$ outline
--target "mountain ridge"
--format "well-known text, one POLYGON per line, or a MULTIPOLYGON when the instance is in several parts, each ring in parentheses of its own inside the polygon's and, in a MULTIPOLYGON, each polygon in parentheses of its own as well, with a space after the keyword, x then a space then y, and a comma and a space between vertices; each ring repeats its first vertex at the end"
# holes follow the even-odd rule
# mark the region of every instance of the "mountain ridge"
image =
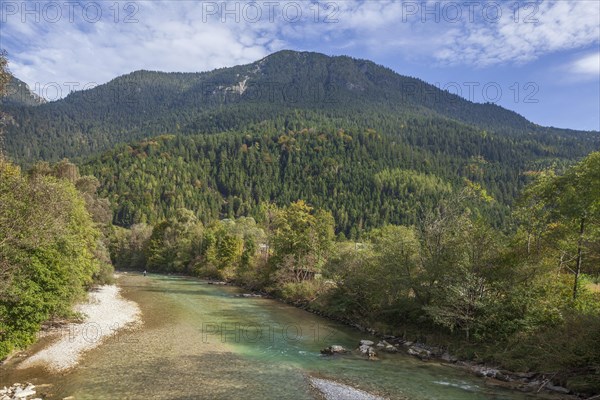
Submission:
POLYGON ((91 89, 73 92, 63 99, 33 107, 21 105, 9 105, 6 110, 15 118, 15 124, 7 129, 6 140, 8 153, 19 162, 26 163, 36 159, 54 160, 64 157, 84 156, 107 150, 116 144, 163 134, 184 134, 213 133, 241 129, 250 124, 279 117, 295 110, 316 111, 331 118, 356 119, 365 114, 373 126, 366 127, 397 135, 403 122, 414 117, 436 120, 450 120, 484 131, 502 135, 521 135, 572 137, 583 140, 597 140, 598 133, 542 127, 531 122, 515 112, 490 103, 475 103, 436 87, 418 78, 404 76, 371 61, 342 56, 329 56, 319 53, 282 50, 252 63, 202 72, 167 72, 140 70, 119 76, 108 82, 91 89), (369 116, 379 114, 382 120, 390 118, 397 121, 396 127, 388 123, 385 127, 369 116))

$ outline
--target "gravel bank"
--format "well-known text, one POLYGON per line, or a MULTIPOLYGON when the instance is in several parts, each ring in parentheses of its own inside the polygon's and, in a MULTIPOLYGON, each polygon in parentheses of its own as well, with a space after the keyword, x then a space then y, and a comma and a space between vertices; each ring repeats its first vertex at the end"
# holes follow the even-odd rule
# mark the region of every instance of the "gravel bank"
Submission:
POLYGON ((75 306, 75 311, 82 313, 85 317, 84 322, 70 324, 62 331, 58 340, 46 348, 24 360, 17 368, 23 369, 40 365, 57 372, 69 369, 75 366, 84 352, 100 345, 103 340, 115 334, 123 328, 131 328, 141 324, 141 313, 137 304, 121 297, 119 293, 120 289, 115 285, 105 285, 90 293, 88 302, 75 306))
POLYGON ((310 381, 313 386, 322 393, 327 400, 385 400, 384 398, 370 394, 364 391, 342 384, 332 381, 318 378, 310 377, 310 381))

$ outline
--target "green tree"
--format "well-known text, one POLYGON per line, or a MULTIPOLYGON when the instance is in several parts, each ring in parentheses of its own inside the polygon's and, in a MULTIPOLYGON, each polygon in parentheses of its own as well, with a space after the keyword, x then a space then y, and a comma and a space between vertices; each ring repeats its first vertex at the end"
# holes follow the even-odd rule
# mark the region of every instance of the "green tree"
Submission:
POLYGON ((373 261, 376 268, 372 273, 373 276, 369 279, 371 286, 368 290, 381 296, 379 308, 386 313, 385 320, 396 322, 407 321, 410 317, 415 308, 415 297, 420 295, 419 287, 422 271, 419 258, 420 245, 418 239, 416 230, 412 227, 396 226, 386 226, 372 232, 370 236, 375 257, 373 261))
POLYGON ((299 200, 276 212, 272 236, 273 250, 274 254, 271 261, 277 272, 280 280, 285 281, 300 282, 313 277, 320 272, 328 257, 334 238, 334 222, 331 214, 320 210, 313 213, 313 208, 303 201, 299 200))
MULTIPOLYGON (((551 173, 542 174, 528 191, 529 204, 525 207, 526 211, 536 211, 531 215, 533 220, 540 221, 544 234, 543 238, 557 250, 552 253, 558 258, 557 263, 560 269, 565 264, 574 275, 572 295, 573 299, 577 298, 579 287, 579 278, 585 267, 584 262, 586 256, 594 258, 594 244, 598 238, 597 234, 600 221, 600 151, 591 154, 579 163, 566 171, 563 175, 555 175, 551 173)), ((538 242, 542 237, 538 234, 538 242)))
POLYGON ((146 251, 147 266, 149 270, 160 272, 188 272, 194 255, 193 254, 194 242, 197 238, 202 226, 192 211, 185 209, 178 209, 175 216, 164 221, 155 226, 149 239, 146 251))
POLYGON ((84 199, 71 182, 47 176, 28 177, 21 174, 20 169, 0 159, 0 274, 3 278, 0 287, 0 359, 12 350, 30 344, 41 324, 49 318, 70 315, 72 303, 85 297, 85 289, 92 284, 94 278, 101 269, 101 263, 97 257, 101 232, 97 229, 86 208, 84 199))

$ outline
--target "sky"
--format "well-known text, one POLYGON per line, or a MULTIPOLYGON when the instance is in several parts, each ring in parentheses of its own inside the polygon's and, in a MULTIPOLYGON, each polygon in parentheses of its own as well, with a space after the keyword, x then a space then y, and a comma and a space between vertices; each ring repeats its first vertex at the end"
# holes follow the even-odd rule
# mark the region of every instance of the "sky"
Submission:
POLYGON ((254 62, 276 51, 286 49, 317 52, 372 60, 401 74, 417 77, 476 102, 493 102, 517 112, 539 125, 586 130, 600 130, 600 0, 520 1, 429 1, 350 0, 346 1, 190 1, 182 0, 160 1, 20 1, 0 0, 0 48, 7 50, 11 72, 47 100, 55 100, 65 96, 73 89, 80 90, 104 83, 120 75, 141 69, 165 71, 196 72, 254 62))

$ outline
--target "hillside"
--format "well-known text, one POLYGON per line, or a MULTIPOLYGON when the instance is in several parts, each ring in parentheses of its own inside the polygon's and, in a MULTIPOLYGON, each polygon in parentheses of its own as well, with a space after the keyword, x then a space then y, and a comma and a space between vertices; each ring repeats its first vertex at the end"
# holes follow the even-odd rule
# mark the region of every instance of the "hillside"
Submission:
POLYGON ((182 136, 166 135, 119 146, 104 154, 87 159, 82 166, 85 173, 99 177, 102 195, 110 198, 115 206, 114 223, 125 227, 140 222, 155 223, 174 214, 179 207, 192 210, 204 221, 250 215, 260 219, 264 205, 271 202, 282 205, 298 199, 331 211, 337 222, 337 231, 355 237, 362 231, 388 223, 413 224, 444 195, 472 184, 481 186, 494 198, 490 203, 476 205, 494 225, 503 225, 511 204, 526 181, 525 171, 553 163, 558 168, 586 149, 576 146, 562 146, 559 141, 550 146, 506 136, 486 135, 474 128, 455 122, 427 118, 387 122, 398 127, 398 136, 384 135, 351 122, 325 118, 316 112, 294 112, 266 122, 250 125, 242 130, 219 134, 182 136))
MULTIPOLYGON (((4 109, 14 117, 15 123, 6 132, 7 151, 18 163, 28 163, 36 159, 54 160, 64 157, 84 156, 109 149, 115 144, 163 134, 184 134, 215 133, 230 130, 242 130, 250 124, 273 119, 300 110, 318 112, 321 118, 341 121, 339 128, 347 128, 346 124, 375 129, 383 134, 399 135, 404 122, 414 117, 427 118, 439 124, 455 121, 489 133, 525 138, 549 146, 560 145, 560 151, 570 152, 579 145, 588 150, 598 144, 598 133, 576 132, 539 127, 513 112, 492 104, 476 104, 441 90, 418 79, 399 75, 391 70, 368 61, 342 57, 329 57, 321 54, 281 51, 251 64, 200 73, 170 73, 139 71, 119 77, 108 83, 89 90, 72 93, 64 99, 34 107, 16 104, 4 105, 4 109)), ((582 156, 584 152, 575 150, 573 156, 582 156)))
POLYGON ((26 83, 11 75, 10 74, 5 96, 0 97, 0 105, 5 106, 22 106, 26 107, 33 106, 37 106, 45 103, 47 101, 32 91, 26 83))

